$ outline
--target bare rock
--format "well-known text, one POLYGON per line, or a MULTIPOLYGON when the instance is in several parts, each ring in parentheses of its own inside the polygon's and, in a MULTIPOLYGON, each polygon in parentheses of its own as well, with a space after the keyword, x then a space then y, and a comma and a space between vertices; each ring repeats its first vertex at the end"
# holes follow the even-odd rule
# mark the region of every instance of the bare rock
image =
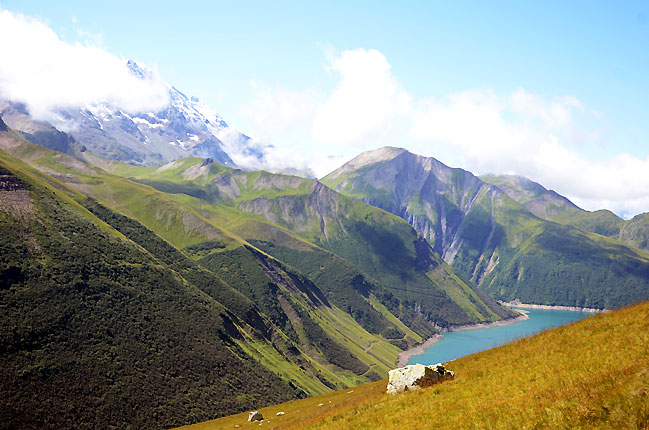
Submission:
POLYGON ((253 411, 249 413, 248 421, 250 422, 259 421, 263 421, 263 416, 260 412, 256 411, 253 411))
POLYGON ((428 387, 441 382, 454 378, 454 372, 448 370, 440 363, 427 366, 420 364, 410 365, 389 371, 389 381, 387 387, 387 393, 391 394, 428 387))

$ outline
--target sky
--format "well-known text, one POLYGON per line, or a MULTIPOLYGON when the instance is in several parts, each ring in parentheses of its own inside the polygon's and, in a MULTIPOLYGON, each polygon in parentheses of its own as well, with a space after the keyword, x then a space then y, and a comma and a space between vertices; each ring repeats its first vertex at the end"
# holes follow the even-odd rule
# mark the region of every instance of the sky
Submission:
POLYGON ((0 93, 21 99, 44 117, 56 106, 106 100, 132 111, 153 109, 165 104, 164 81, 208 104, 234 127, 268 147, 267 168, 310 168, 319 178, 361 152, 390 144, 478 173, 520 174, 564 195, 586 210, 605 208, 627 218, 649 209, 649 2, 574 1, 517 2, 329 1, 152 2, 144 1, 0 1, 0 40, 4 40, 0 65, 0 93), (122 68, 125 59, 133 59, 153 69, 156 77, 141 87, 122 68))

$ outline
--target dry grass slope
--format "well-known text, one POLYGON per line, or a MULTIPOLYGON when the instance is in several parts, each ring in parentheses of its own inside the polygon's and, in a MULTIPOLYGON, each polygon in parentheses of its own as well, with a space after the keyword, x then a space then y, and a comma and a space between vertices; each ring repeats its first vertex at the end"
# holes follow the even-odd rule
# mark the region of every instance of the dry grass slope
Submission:
MULTIPOLYGON (((459 359, 447 366, 456 372, 456 379, 428 389, 392 396, 384 395, 385 380, 347 390, 267 408, 260 410, 270 422, 263 422, 263 428, 312 429, 531 429, 554 428, 588 429, 597 428, 624 429, 649 429, 649 302, 591 318, 501 347, 459 359), (277 418, 276 411, 284 411, 285 415, 277 418)), ((246 413, 188 427, 194 430, 206 430, 260 427, 246 422, 246 413)))

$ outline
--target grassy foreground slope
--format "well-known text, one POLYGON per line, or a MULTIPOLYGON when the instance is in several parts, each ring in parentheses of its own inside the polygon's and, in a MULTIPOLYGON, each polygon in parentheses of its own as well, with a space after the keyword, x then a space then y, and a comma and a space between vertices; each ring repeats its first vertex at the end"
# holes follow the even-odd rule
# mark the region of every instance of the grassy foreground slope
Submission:
MULTIPOLYGON (((447 367, 456 372, 456 379, 427 389, 391 396, 385 394, 386 380, 309 399, 296 401, 259 410, 271 423, 263 423, 264 428, 302 429, 410 429, 422 428, 457 429, 615 428, 649 428, 649 303, 644 303, 597 316, 500 347, 468 356, 449 363, 447 367), (274 415, 279 411, 286 412, 281 416, 274 415)), ((187 427, 188 430, 212 430, 232 428, 236 425, 247 428, 245 413, 187 427)))

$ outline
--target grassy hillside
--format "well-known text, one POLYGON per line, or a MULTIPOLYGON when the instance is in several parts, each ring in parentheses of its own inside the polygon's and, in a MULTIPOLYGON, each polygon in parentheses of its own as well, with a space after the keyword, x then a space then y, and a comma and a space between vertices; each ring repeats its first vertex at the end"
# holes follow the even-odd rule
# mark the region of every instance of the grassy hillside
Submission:
POLYGON ((305 395, 302 391, 259 364, 238 345, 238 338, 255 331, 196 285, 192 279, 159 260, 160 255, 143 249, 78 204, 75 193, 53 178, 45 176, 0 151, 0 358, 0 422, 8 428, 159 428, 193 422, 262 403, 272 403, 305 395))
MULTIPOLYGON (((435 258, 410 227, 399 218, 361 202, 344 197, 313 180, 264 172, 242 172, 203 159, 184 159, 159 167, 142 168, 116 163, 98 163, 123 177, 107 174, 102 170, 69 156, 24 143, 10 149, 12 153, 47 171, 54 172, 70 185, 128 216, 136 219, 176 247, 182 248, 216 240, 224 243, 227 249, 243 246, 243 239, 287 242, 282 236, 290 236, 289 244, 301 252, 314 247, 327 250, 342 257, 362 276, 370 275, 392 294, 405 310, 402 314, 413 314, 415 309, 421 308, 426 319, 443 325, 495 320, 512 315, 494 302, 487 299, 469 283, 454 274, 451 268, 443 264, 431 264, 435 258)), ((432 324, 419 321, 420 335, 426 336, 431 332, 432 324)), ((381 318, 380 311, 370 310, 374 319, 381 318)), ((395 308, 378 295, 381 305, 395 308)), ((83 155, 88 159, 97 160, 87 153, 83 155)))
MULTIPOLYGON (((160 188, 169 187, 166 193, 143 183, 111 174, 82 160, 28 143, 17 136, 4 133, 0 145, 47 173, 32 172, 60 191, 60 196, 74 202, 84 215, 135 245, 172 274, 223 307, 238 334, 230 339, 231 346, 244 356, 251 358, 289 387, 293 397, 352 386, 385 377, 401 350, 420 342, 436 330, 430 319, 439 309, 423 306, 425 313, 420 312, 421 303, 401 299, 382 283, 362 272, 359 267, 306 240, 307 234, 293 223, 272 222, 260 215, 244 212, 229 201, 215 204, 208 195, 224 192, 186 178, 206 171, 229 174, 236 172, 199 159, 184 160, 157 171, 174 179, 153 184, 160 188)), ((416 251, 416 233, 398 218, 358 202, 344 201, 345 206, 378 213, 377 220, 388 219, 402 229, 409 250, 410 268, 416 269, 415 264, 426 266, 419 277, 442 299, 441 312, 448 312, 445 302, 458 311, 440 320, 460 323, 508 316, 494 302, 489 303, 442 264, 433 265, 434 255, 416 251), (446 294, 453 294, 459 305, 450 300, 446 294), (436 290, 436 284, 445 286, 447 290, 436 290)), ((271 175, 265 172, 249 172, 251 189, 244 192, 251 199, 276 197, 298 202, 308 212, 315 182, 302 187, 300 178, 271 175)), ((323 204, 320 209, 324 218, 330 219, 339 206, 323 204)), ((201 413, 217 415, 233 411, 230 405, 217 412, 208 407, 201 413)), ((107 167, 126 168, 130 173, 152 169, 135 169, 108 162, 107 167)), ((249 401, 258 401, 253 393, 237 404, 241 408, 249 401)), ((324 229, 335 238, 343 230, 324 229)), ((185 420, 196 416, 179 409, 185 420)), ((238 389, 239 395, 245 395, 246 389, 238 389)), ((322 194, 332 193, 319 187, 322 194)))
MULTIPOLYGON (((439 260, 406 222, 395 216, 354 199, 346 198, 315 181, 291 176, 271 174, 267 172, 245 172, 228 168, 201 159, 185 159, 156 168, 115 167, 115 172, 163 191, 207 218, 251 242, 258 240, 279 244, 284 248, 266 247, 265 251, 309 273, 313 282, 317 272, 304 267, 304 262, 327 250, 354 266, 358 276, 374 279, 395 298, 412 311, 418 304, 426 318, 443 325, 499 319, 510 314, 492 302, 485 303, 484 297, 439 260), (308 254, 305 258, 297 257, 295 253, 284 252, 287 246, 300 254, 308 254), (290 236, 290 240, 279 236, 290 236)), ((369 313, 362 321, 381 319, 378 312, 363 305, 369 313)), ((376 295, 384 305, 390 305, 383 298, 390 299, 381 293, 376 295)), ((319 286, 325 291, 332 289, 321 282, 319 286)), ((355 286, 348 282, 346 288, 354 292, 355 286)), ((322 260, 335 263, 328 256, 322 260)), ((334 266, 327 266, 328 272, 332 272, 334 266)))
MULTIPOLYGON (((447 367, 455 372, 455 379, 426 389, 391 396, 385 394, 386 380, 317 397, 259 409, 270 422, 264 421, 263 428, 302 429, 394 429, 415 428, 468 429, 603 428, 649 428, 649 348, 649 304, 645 303, 587 319, 571 325, 556 329, 497 348, 468 356, 448 363, 447 367), (277 417, 279 410, 286 414, 277 417)), ((247 412, 187 427, 186 430, 206 430, 229 429, 237 425, 245 428, 252 425, 246 423, 247 412)))
MULTIPOLYGON (((316 295, 323 295, 307 280, 301 280, 301 275, 264 256, 237 236, 224 230, 183 204, 150 187, 119 177, 109 175, 77 159, 23 142, 19 142, 12 150, 26 157, 33 164, 87 193, 102 200, 102 205, 92 198, 80 198, 81 202, 103 220, 112 225, 216 300, 222 302, 234 316, 254 330, 253 334, 237 341, 241 347, 264 366, 310 395, 378 379, 386 375, 389 368, 396 360, 400 349, 383 336, 370 334, 354 320, 338 310, 334 311, 328 303, 314 303, 300 288, 318 291, 316 295), (128 214, 128 218, 107 208, 107 204, 128 214), (296 311, 303 313, 296 320, 288 317, 296 311), (341 326, 346 327, 344 332, 337 330, 341 326), (264 305, 272 302, 272 308, 264 305), (221 279, 227 279, 228 286, 221 279)), ((414 338, 401 335, 406 347, 421 340, 420 335, 414 338)), ((427 322, 423 334, 432 333, 433 327, 427 322)))

